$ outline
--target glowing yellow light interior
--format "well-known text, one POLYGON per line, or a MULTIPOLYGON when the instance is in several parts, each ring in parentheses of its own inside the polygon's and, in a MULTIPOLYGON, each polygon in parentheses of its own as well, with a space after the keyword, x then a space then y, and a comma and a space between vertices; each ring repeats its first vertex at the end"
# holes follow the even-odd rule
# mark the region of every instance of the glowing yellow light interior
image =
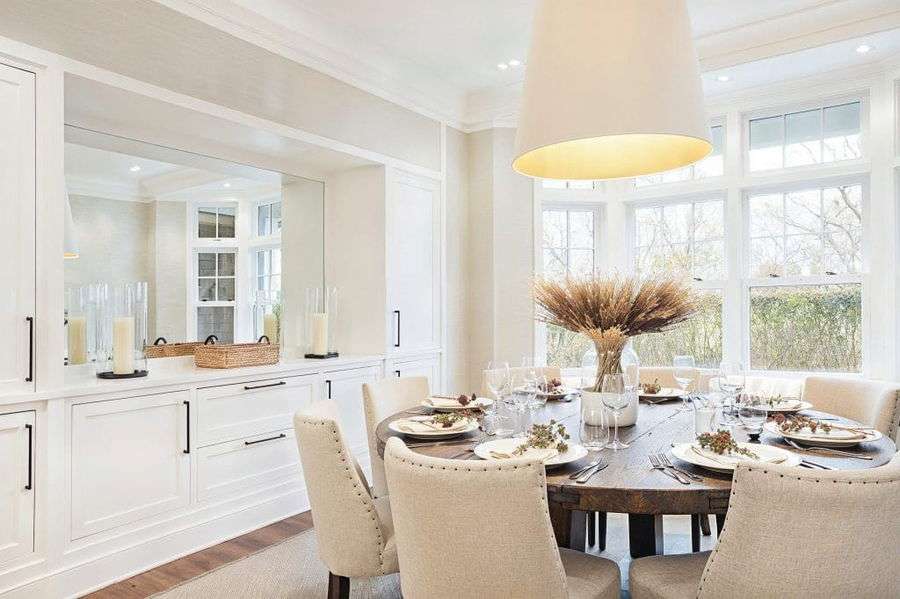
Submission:
POLYGON ((691 164, 703 158, 711 152, 712 146, 708 140, 688 136, 669 134, 624 134, 567 141, 545 146, 526 152, 513 161, 513 168, 518 172, 532 177, 554 179, 609 179, 630 177, 666 171, 691 164))

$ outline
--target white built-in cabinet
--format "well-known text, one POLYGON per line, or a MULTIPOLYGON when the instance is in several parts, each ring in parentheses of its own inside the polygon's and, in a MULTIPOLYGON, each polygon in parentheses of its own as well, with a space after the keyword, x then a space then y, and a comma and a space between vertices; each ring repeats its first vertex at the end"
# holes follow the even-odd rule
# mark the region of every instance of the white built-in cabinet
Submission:
POLYGON ((190 500, 190 394, 186 391, 79 404, 71 408, 71 536, 76 539, 186 506, 190 500))
POLYGON ((441 219, 440 182, 392 169, 388 175, 386 217, 387 295, 390 323, 389 351, 401 353, 438 349, 440 345, 441 269, 441 219))
POLYGON ((437 355, 429 356, 411 359, 393 360, 390 366, 391 371, 389 374, 400 377, 425 376, 428 380, 430 390, 435 391, 440 379, 440 361, 437 355))
POLYGON ((0 415, 0 565, 34 551, 34 509, 35 505, 34 488, 35 412, 28 411, 0 415))
POLYGON ((0 238, 0 327, 4 337, 0 347, 0 395, 34 391, 35 279, 35 78, 33 73, 0 64, 0 212, 3 216, 4 233, 0 238))
POLYGON ((341 432, 348 447, 353 454, 359 457, 368 451, 367 433, 363 403, 362 384, 378 381, 380 373, 378 368, 372 367, 360 369, 354 369, 331 372, 325 376, 325 396, 336 403, 340 417, 341 432))

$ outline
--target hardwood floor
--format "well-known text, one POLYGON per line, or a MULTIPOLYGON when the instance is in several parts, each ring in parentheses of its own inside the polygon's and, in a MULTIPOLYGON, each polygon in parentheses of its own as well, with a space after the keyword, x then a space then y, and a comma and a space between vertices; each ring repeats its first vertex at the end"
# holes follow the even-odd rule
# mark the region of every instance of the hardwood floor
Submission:
POLYGON ((140 599, 169 589, 185 581, 227 564, 296 535, 313 527, 311 514, 307 511, 195 553, 186 556, 104 588, 85 596, 90 599, 140 599))

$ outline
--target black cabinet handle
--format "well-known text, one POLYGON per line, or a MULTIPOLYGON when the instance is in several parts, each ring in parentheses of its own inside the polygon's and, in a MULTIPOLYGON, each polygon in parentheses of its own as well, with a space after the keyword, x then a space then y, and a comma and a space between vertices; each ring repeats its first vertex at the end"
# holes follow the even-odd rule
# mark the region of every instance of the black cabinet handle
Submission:
POLYGON ((282 433, 282 434, 272 437, 251 441, 244 441, 245 446, 252 445, 269 441, 285 438, 286 434, 282 433))
POLYGON ((26 382, 33 382, 34 348, 34 318, 29 315, 26 319, 29 326, 29 347, 28 370, 28 375, 25 379, 26 382))
POLYGON ((190 401, 184 401, 183 403, 186 407, 186 447, 183 451, 184 454, 190 454, 190 450, 191 444, 190 440, 191 434, 190 407, 190 401))
POLYGON ((27 470, 27 483, 24 488, 27 490, 32 490, 33 486, 33 426, 30 424, 25 424, 25 427, 28 433, 28 447, 27 470))
POLYGON ((252 386, 248 385, 243 386, 245 390, 253 390, 273 387, 286 385, 286 381, 281 381, 273 383, 252 386))
POLYGON ((400 310, 394 310, 393 312, 396 318, 396 338, 394 346, 399 348, 401 344, 401 333, 400 314, 400 310))
POLYGON ((331 380, 327 380, 325 381, 326 387, 326 395, 327 399, 332 399, 332 382, 331 380))
POLYGON ((401 376, 400 370, 394 370, 394 372, 398 378, 399 377, 401 376))

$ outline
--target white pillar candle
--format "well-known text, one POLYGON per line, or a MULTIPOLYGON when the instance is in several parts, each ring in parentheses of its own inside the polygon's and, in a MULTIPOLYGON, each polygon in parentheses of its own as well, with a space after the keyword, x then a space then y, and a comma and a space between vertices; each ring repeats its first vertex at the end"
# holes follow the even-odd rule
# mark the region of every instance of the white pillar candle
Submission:
POLYGON ((328 318, 326 313, 313 313, 311 317, 312 340, 311 347, 311 353, 318 355, 325 355, 328 351, 328 337, 327 333, 328 329, 328 318))
POLYGON ((130 316, 123 317, 115 317, 113 323, 113 374, 132 374, 134 370, 134 318, 130 316))
POLYGON ((71 365, 83 364, 87 362, 86 340, 87 324, 86 317, 80 316, 72 316, 68 318, 68 335, 67 339, 68 355, 68 363, 71 365))
POLYGON ((269 340, 270 343, 275 344, 279 343, 278 334, 278 321, 277 316, 273 313, 264 313, 263 333, 269 340))

